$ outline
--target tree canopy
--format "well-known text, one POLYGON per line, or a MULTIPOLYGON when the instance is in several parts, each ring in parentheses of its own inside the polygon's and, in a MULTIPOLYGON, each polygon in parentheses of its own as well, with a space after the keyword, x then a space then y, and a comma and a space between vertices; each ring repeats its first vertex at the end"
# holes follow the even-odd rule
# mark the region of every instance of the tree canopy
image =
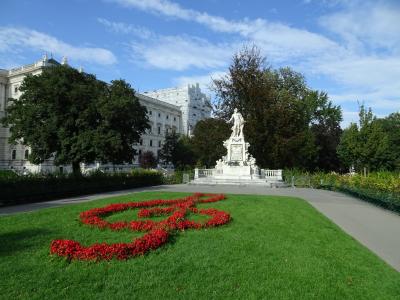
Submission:
POLYGON ((192 148, 190 138, 186 136, 177 134, 176 132, 171 132, 166 135, 165 140, 159 153, 159 158, 165 163, 169 163, 173 164, 175 168, 179 169, 183 169, 194 165, 196 161, 196 156, 192 148))
POLYGON ((155 168, 157 165, 157 159, 153 152, 151 151, 145 151, 139 155, 139 164, 141 168, 149 169, 150 168, 155 168))
POLYGON ((193 136, 191 140, 191 144, 198 160, 198 164, 205 166, 208 168, 213 168, 215 165, 217 160, 221 158, 224 155, 226 155, 226 149, 223 145, 223 141, 229 138, 231 132, 229 124, 225 120, 213 118, 210 118, 199 121, 196 125, 193 131, 193 136))
POLYGON ((396 149, 399 149, 399 139, 398 128, 399 120, 395 120, 399 117, 394 114, 390 115, 388 118, 378 119, 374 116, 371 109, 366 110, 361 104, 359 115, 359 125, 352 123, 344 131, 341 137, 337 150, 338 154, 344 165, 348 167, 353 166, 360 171, 365 168, 371 171, 382 170, 392 170, 396 168, 400 157, 396 149))
POLYGON ((246 48, 234 55, 228 74, 224 77, 213 81, 213 87, 217 97, 215 108, 215 115, 221 118, 227 120, 233 112, 234 108, 238 108, 246 121, 244 132, 246 138, 251 146, 249 151, 256 159, 259 166, 267 168, 302 168, 312 170, 317 169, 330 170, 339 168, 339 162, 336 152, 336 147, 341 133, 340 124, 342 116, 340 107, 333 105, 326 93, 312 90, 308 87, 303 75, 288 68, 274 69, 266 64, 265 58, 261 56, 259 51, 256 47, 246 48))
POLYGON ((12 100, 12 104, 8 107, 6 117, 1 120, 3 124, 10 127, 11 136, 10 142, 21 142, 31 148, 29 159, 32 163, 38 164, 47 159, 54 158, 55 165, 66 164, 71 164, 75 173, 80 173, 80 162, 89 163, 96 161, 119 163, 132 161, 135 154, 133 145, 138 142, 140 137, 149 126, 145 107, 140 104, 131 86, 123 80, 112 81, 110 85, 96 79, 94 75, 84 73, 65 65, 45 68, 41 74, 34 76, 30 75, 26 76, 20 88, 22 95, 18 100, 12 100))

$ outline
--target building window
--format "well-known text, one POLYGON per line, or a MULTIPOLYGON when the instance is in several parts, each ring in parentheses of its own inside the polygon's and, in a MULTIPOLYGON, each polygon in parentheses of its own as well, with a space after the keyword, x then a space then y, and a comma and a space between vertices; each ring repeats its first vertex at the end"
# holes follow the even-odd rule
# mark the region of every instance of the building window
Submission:
POLYGON ((27 160, 29 156, 29 151, 30 150, 26 149, 24 155, 25 160, 27 160))
POLYGON ((142 154, 142 150, 139 150, 138 152, 139 156, 142 154))
POLYGON ((166 119, 169 119, 169 115, 166 115, 166 119))
POLYGON ((176 121, 176 117, 174 117, 174 121, 176 121))
POLYGON ((12 160, 15 160, 16 158, 16 150, 12 150, 12 160))
POLYGON ((153 141, 151 139, 150 141, 150 145, 152 148, 153 144, 153 141))
POLYGON ((158 117, 161 117, 161 113, 158 113, 158 117))
POLYGON ((141 145, 143 145, 143 140, 141 138, 139 141, 140 146, 141 145))
POLYGON ((196 114, 193 114, 193 116, 196 116, 196 114))
POLYGON ((14 93, 18 93, 18 89, 19 87, 20 86, 16 85, 14 87, 14 93))
POLYGON ((158 133, 160 136, 161 132, 161 126, 158 126, 158 133))
POLYGON ((150 109, 149 114, 150 115, 152 115, 152 111, 150 109))
POLYGON ((158 141, 158 147, 161 147, 161 141, 162 140, 158 141))

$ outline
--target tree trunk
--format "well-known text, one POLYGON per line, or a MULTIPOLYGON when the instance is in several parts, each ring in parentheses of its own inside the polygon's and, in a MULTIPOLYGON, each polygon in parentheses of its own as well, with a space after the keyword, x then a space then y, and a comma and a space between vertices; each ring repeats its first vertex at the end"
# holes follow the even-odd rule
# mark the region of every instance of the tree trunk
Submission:
POLYGON ((72 167, 73 175, 77 177, 78 177, 82 175, 81 173, 80 162, 74 162, 72 163, 72 167))

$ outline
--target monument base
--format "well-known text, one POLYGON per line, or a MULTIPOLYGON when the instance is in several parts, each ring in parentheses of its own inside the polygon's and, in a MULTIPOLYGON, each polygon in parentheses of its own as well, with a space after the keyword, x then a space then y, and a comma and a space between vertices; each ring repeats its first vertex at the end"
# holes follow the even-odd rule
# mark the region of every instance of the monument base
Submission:
POLYGON ((224 165, 219 168, 211 169, 195 169, 195 179, 189 183, 195 185, 239 185, 244 186, 252 185, 270 187, 284 187, 286 186, 282 179, 282 170, 260 170, 260 173, 256 173, 254 169, 250 166, 230 166, 224 165))
POLYGON ((248 151, 250 144, 246 142, 243 133, 243 129, 244 121, 242 115, 235 109, 230 121, 234 119, 234 125, 232 128, 232 133, 229 139, 223 142, 224 147, 227 149, 227 154, 217 161, 214 169, 195 169, 195 179, 189 183, 192 184, 205 184, 252 185, 261 185, 269 187, 276 187, 285 186, 285 185, 282 179, 282 170, 264 170, 259 168, 256 164, 256 160, 248 151))

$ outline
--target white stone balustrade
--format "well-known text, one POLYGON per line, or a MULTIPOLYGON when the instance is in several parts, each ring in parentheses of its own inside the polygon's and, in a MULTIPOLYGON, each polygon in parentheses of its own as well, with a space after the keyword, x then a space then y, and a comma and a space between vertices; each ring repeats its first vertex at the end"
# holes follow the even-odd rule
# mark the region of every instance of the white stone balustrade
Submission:
POLYGON ((197 169, 196 167, 195 172, 195 178, 210 177, 212 177, 214 174, 215 169, 197 169))
POLYGON ((276 178, 282 180, 282 170, 280 169, 276 170, 272 170, 266 169, 267 170, 263 170, 265 175, 264 175, 266 179, 271 178, 276 178))
MULTIPOLYGON (((223 175, 223 170, 209 169, 197 169, 196 167, 195 172, 195 178, 199 178, 212 177, 216 175, 216 174, 220 175, 223 175)), ((270 179, 282 180, 282 170, 280 169, 274 170, 266 169, 262 169, 261 172, 261 178, 270 179)))

